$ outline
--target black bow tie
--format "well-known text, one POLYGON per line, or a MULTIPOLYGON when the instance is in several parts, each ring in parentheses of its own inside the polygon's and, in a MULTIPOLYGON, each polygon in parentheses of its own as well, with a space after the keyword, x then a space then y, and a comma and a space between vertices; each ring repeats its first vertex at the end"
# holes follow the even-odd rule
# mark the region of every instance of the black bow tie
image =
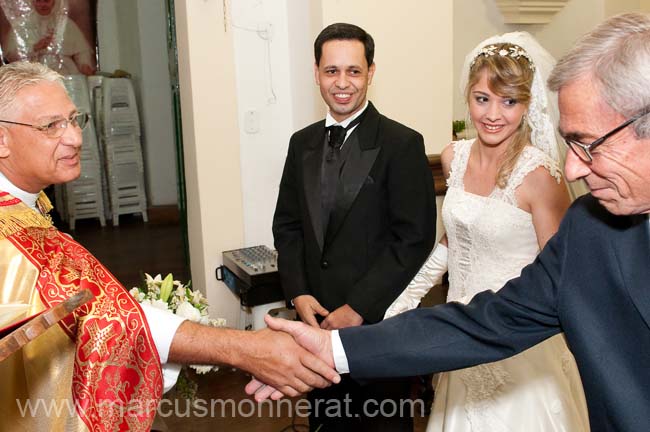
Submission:
POLYGON ((335 150, 340 150, 345 140, 346 135, 348 131, 360 123, 363 118, 365 114, 365 110, 363 113, 356 118, 345 127, 338 125, 334 125, 326 127, 327 133, 328 144, 333 152, 335 150))
POLYGON ((339 125, 334 125, 326 127, 327 132, 328 144, 332 149, 340 150, 344 142, 347 131, 346 128, 339 125))

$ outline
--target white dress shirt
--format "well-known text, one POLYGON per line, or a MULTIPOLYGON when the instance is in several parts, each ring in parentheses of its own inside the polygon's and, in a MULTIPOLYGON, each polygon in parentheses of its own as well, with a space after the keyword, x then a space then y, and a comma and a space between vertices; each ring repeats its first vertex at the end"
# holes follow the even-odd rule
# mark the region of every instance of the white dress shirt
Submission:
MULTIPOLYGON (((362 114, 367 108, 368 104, 368 100, 366 100, 363 108, 358 111, 352 115, 340 122, 338 122, 334 119, 329 111, 326 116, 325 123, 325 128, 333 125, 337 125, 341 126, 345 128, 354 120, 362 114)), ((344 143, 341 147, 345 146, 345 141, 349 136, 356 128, 359 125, 356 125, 347 131, 344 139, 344 143)))
POLYGON ((331 337, 331 341, 333 357, 336 371, 341 374, 350 372, 349 367, 348 361, 338 330, 334 330, 330 332, 331 337))
MULTIPOLYGON (((331 332, 331 341, 334 361, 337 372, 342 373, 349 373, 349 367, 346 355, 337 329, 331 332)), ((338 125, 346 127, 366 110, 368 105, 368 100, 366 100, 363 108, 351 116, 340 122, 337 122, 331 115, 328 111, 325 121, 325 126, 338 125)), ((345 138, 346 140, 358 125, 357 125, 347 131, 345 138)))
MULTIPOLYGON (((169 312, 158 309, 146 304, 141 304, 146 319, 151 331, 152 337, 162 365, 163 381, 163 391, 166 392, 174 386, 178 378, 181 369, 181 365, 167 363, 170 347, 174 336, 178 328, 185 319, 169 312)), ((0 190, 7 192, 14 197, 19 199, 28 206, 38 212, 36 205, 39 193, 30 193, 20 189, 15 186, 0 172, 0 190)))

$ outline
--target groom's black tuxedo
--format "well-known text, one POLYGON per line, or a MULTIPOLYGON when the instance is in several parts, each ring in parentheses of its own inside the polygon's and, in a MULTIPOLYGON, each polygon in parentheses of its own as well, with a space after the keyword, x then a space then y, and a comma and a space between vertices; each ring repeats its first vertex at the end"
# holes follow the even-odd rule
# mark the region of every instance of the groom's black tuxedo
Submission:
MULTIPOLYGON (((374 323, 382 319, 388 306, 398 297, 425 260, 434 244, 436 213, 434 189, 421 134, 385 117, 369 104, 361 122, 349 135, 337 163, 344 159, 335 193, 323 184, 328 172, 336 174, 339 168, 325 166, 330 149, 325 142, 325 121, 320 121, 297 132, 292 136, 281 182, 273 226, 282 285, 287 301, 305 293, 314 296, 329 312, 347 304, 362 317, 365 323, 374 323), (323 220, 329 212, 329 223, 323 220)), ((345 376, 340 384, 326 389, 312 391, 308 396, 313 406, 319 406, 319 401, 352 402, 350 413, 341 417, 312 411, 310 417, 310 429, 369 431, 413 431, 411 415, 367 416, 361 408, 368 401, 392 400, 397 403, 410 397, 410 382, 406 380, 386 380, 362 386, 345 376)))
POLYGON ((374 326, 344 329, 340 333, 353 377, 380 377, 410 375, 457 369, 509 357, 563 330, 578 365, 587 399, 591 431, 645 431, 650 429, 650 242, 647 215, 620 217, 611 215, 590 195, 576 201, 565 217, 557 234, 552 238, 536 260, 522 271, 521 277, 511 281, 496 294, 489 291, 478 294, 467 306, 454 303, 408 312, 374 326))
POLYGON ((423 263, 434 244, 436 213, 434 188, 424 149, 422 136, 417 132, 383 116, 369 103, 362 121, 346 140, 348 154, 341 172, 335 203, 325 233, 321 210, 321 169, 324 152, 325 128, 322 120, 295 133, 290 140, 273 223, 273 230, 282 284, 287 301, 303 294, 312 294, 329 312, 347 303, 369 323, 380 321, 389 305, 397 298, 423 263))

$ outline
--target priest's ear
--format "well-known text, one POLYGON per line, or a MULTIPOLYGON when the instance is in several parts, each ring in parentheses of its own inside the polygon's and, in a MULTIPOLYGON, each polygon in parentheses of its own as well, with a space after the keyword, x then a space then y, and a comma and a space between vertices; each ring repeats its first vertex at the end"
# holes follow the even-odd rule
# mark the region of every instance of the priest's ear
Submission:
POLYGON ((10 154, 10 148, 9 143, 11 139, 11 136, 7 127, 3 125, 0 125, 0 158, 7 158, 10 154))

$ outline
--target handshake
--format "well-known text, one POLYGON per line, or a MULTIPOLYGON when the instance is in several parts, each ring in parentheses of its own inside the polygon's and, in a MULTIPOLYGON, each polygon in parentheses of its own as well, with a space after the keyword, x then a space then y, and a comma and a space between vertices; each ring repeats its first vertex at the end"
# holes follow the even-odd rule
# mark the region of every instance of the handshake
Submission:
POLYGON ((285 396, 296 396, 310 391, 315 387, 324 388, 341 380, 335 369, 332 350, 330 331, 309 326, 301 322, 274 318, 267 315, 265 321, 269 328, 255 333, 260 339, 257 350, 251 349, 251 358, 241 363, 240 367, 252 373, 254 376, 245 388, 246 393, 253 396, 258 403, 269 398, 277 400, 285 396), (254 352, 263 350, 267 352, 259 352, 259 357, 254 352))

